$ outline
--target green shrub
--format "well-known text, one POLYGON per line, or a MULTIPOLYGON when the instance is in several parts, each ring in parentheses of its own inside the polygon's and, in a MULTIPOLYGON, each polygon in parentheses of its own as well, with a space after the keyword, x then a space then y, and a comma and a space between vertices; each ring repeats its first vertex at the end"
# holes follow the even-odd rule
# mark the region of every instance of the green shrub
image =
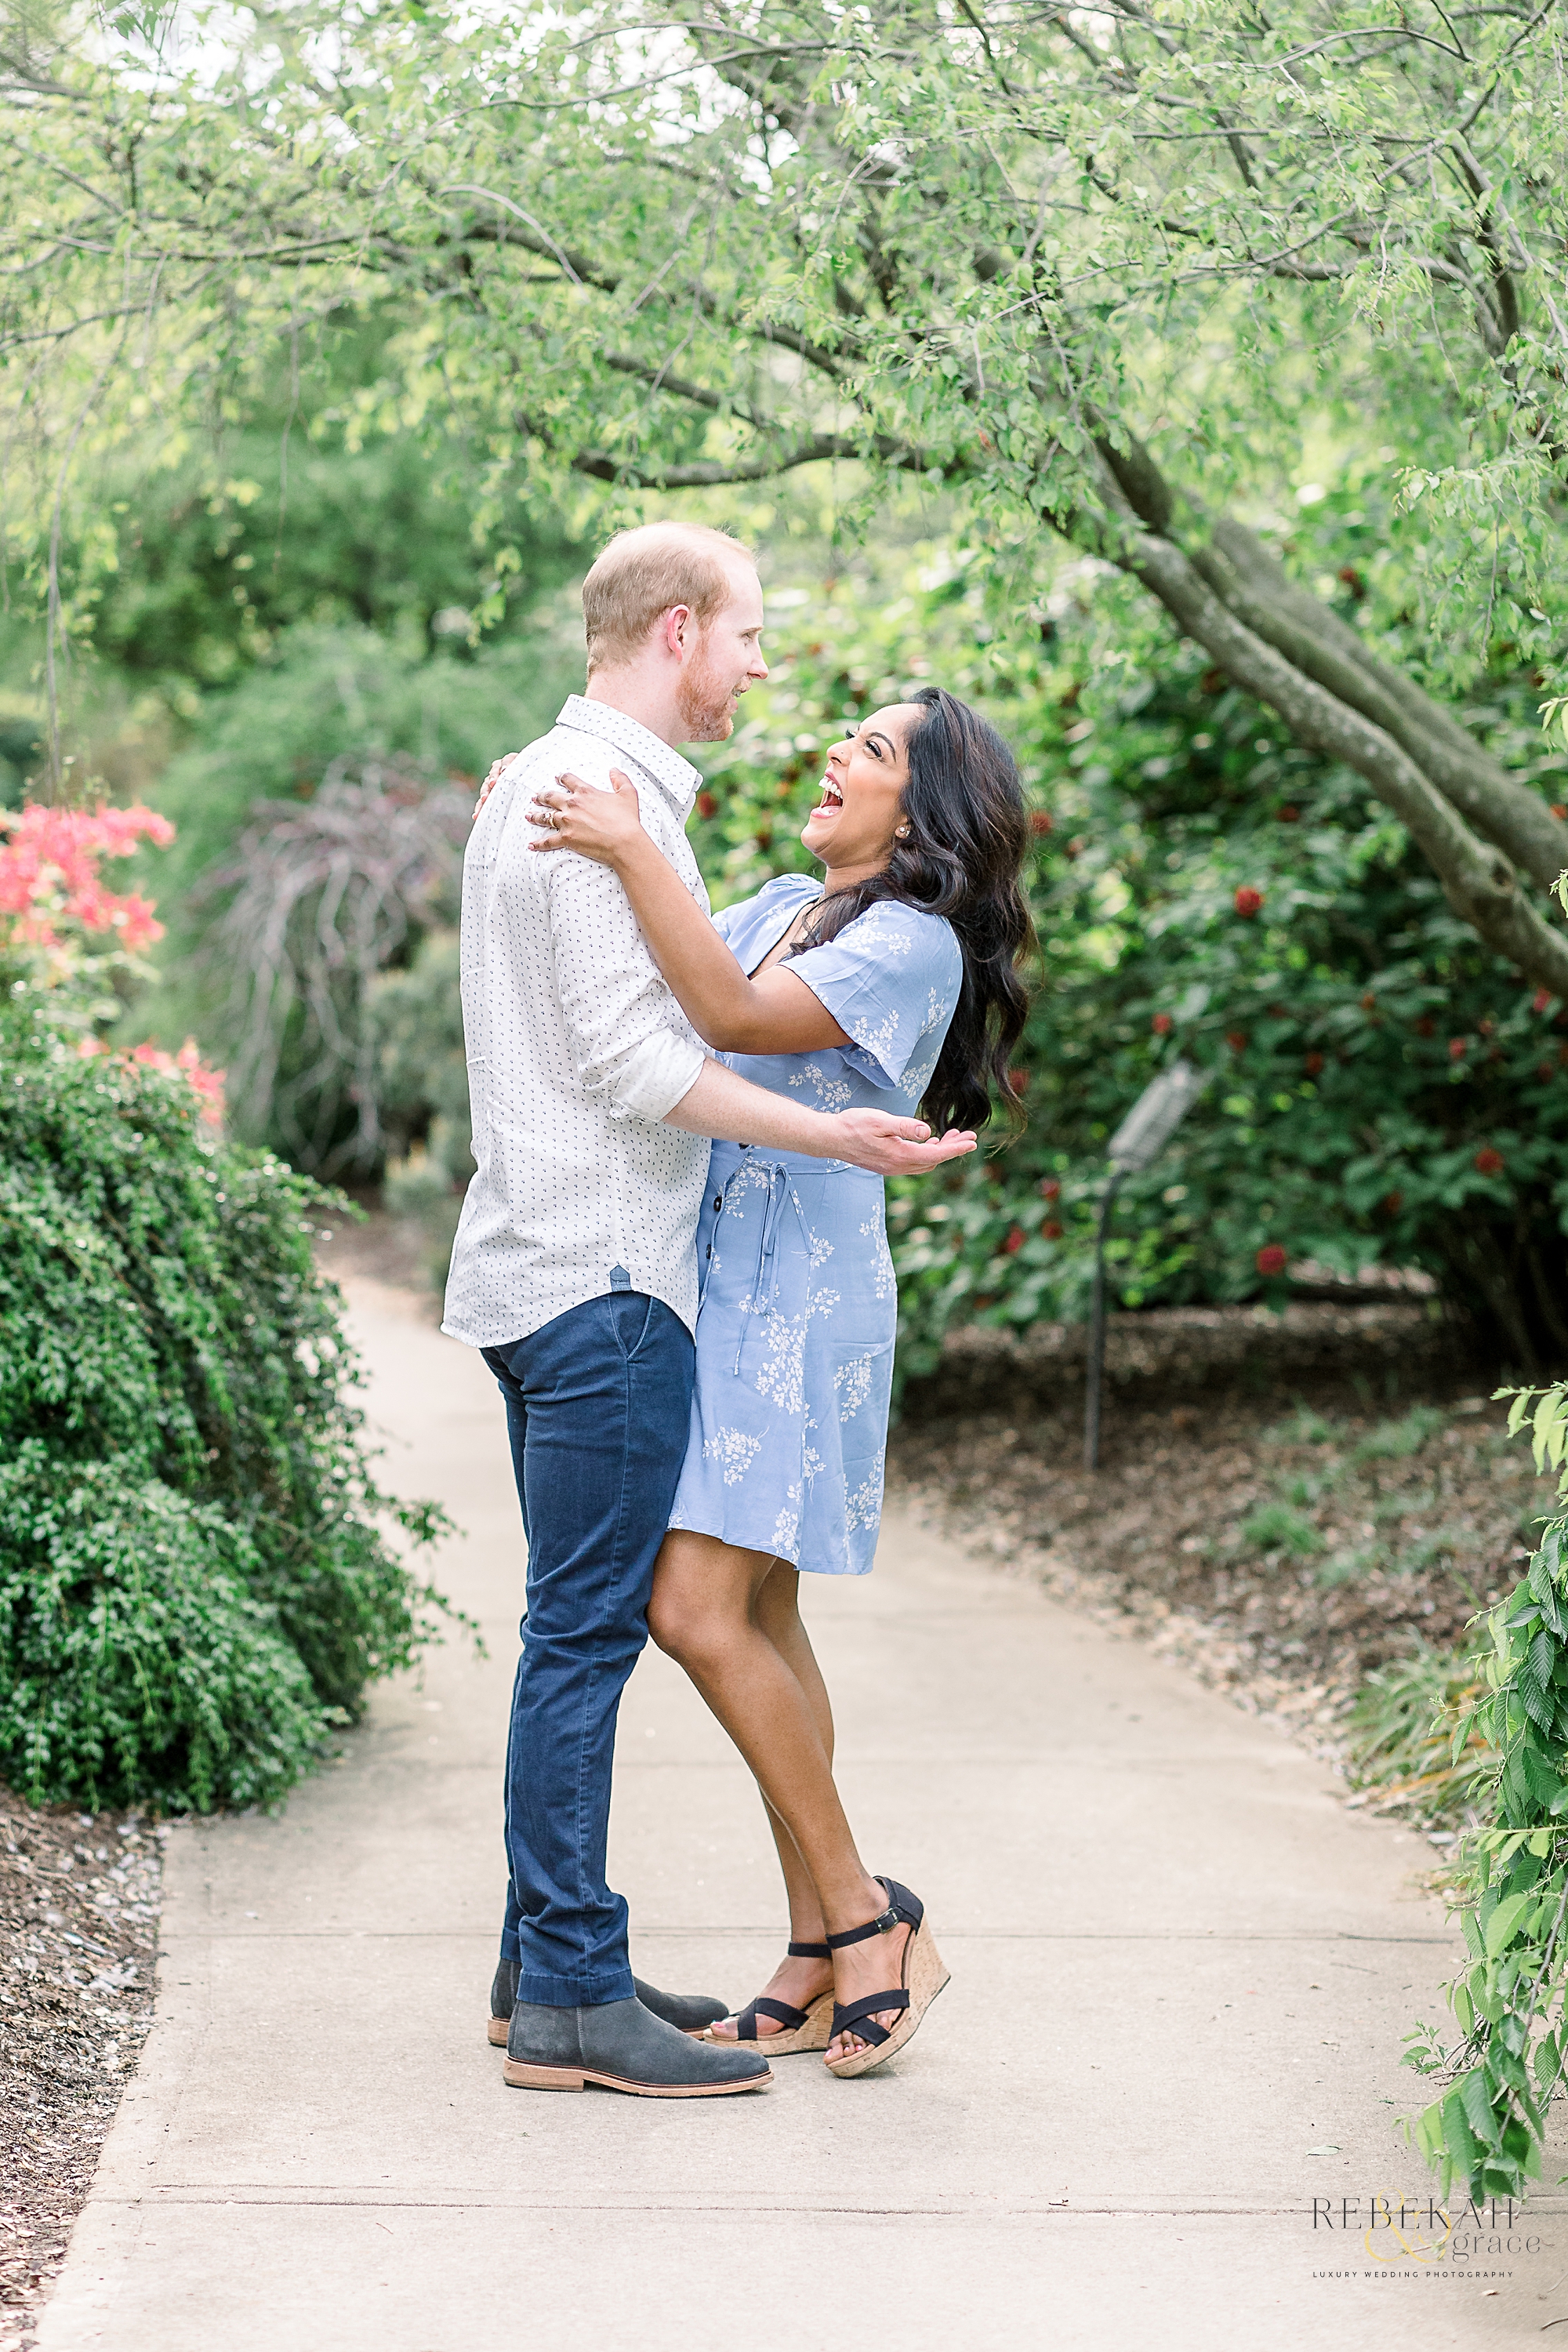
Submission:
POLYGON ((232 1042, 226 1081, 231 1117, 244 1139, 280 1148, 291 1163, 325 1181, 346 1171, 374 1177, 384 1160, 386 1143, 370 999, 377 981, 401 963, 426 931, 458 912, 461 866, 472 821, 472 790, 390 763, 335 764, 311 800, 258 803, 230 866, 210 877, 229 898, 203 950, 209 969, 227 976, 217 1034, 232 1042))
POLYGON ((1263 1432, 1261 1442, 1272 1445, 1321 1445, 1331 1444, 1337 1435, 1335 1426, 1320 1413, 1303 1404, 1298 1404, 1291 1415, 1263 1432))
POLYGON ((1377 1425, 1360 1440, 1353 1450, 1352 1459, 1358 1463, 1410 1458, 1447 1425, 1449 1416, 1439 1408, 1415 1407, 1399 1419, 1377 1425))
POLYGON ((86 1056, 58 1028, 47 1003, 18 978, 0 1006, 0 1772, 33 1798, 206 1807, 275 1800, 316 1757, 333 1723, 354 1712, 369 1681, 408 1663, 435 1633, 444 1601, 412 1571, 383 1532, 389 1514, 416 1546, 432 1540, 442 1522, 430 1506, 390 1504, 374 1480, 351 1392, 358 1371, 341 1328, 339 1294, 315 1272, 313 1225, 334 1198, 268 1155, 247 1153, 220 1139, 185 1074, 112 1055, 86 1056))
POLYGON ((325 1722, 304 1661, 280 1631, 278 1612, 253 1594, 261 1563, 249 1539, 214 1505, 197 1505, 145 1472, 134 1454, 73 1466, 70 1475, 43 1442, 29 1438, 0 1470, 0 1649, 6 1662, 0 1704, 0 1756, 8 1778, 31 1794, 79 1796, 89 1802, 154 1795, 174 1807, 208 1811, 220 1798, 237 1805, 274 1800, 315 1759, 325 1722))
POLYGON ((1485 1655, 1452 1651, 1418 1639, 1411 1654, 1370 1672, 1355 1701, 1347 1724, 1347 1767, 1353 1786, 1381 1810, 1405 1807, 1426 1824, 1450 1826, 1464 1819, 1499 1760, 1478 1725, 1473 1710, 1487 1688, 1485 1655))
POLYGON ((195 690, 225 687, 273 661, 291 628, 360 625, 423 651, 435 644, 462 646, 470 615, 500 620, 498 604, 510 606, 511 621, 564 575, 574 555, 559 530, 520 518, 503 569, 476 541, 461 452, 410 430, 345 432, 355 383, 372 380, 386 330, 340 315, 308 333, 317 351, 302 384, 288 353, 267 398, 247 416, 226 416, 219 446, 187 446, 172 466, 167 429, 154 429, 139 451, 132 442, 105 488, 123 494, 95 500, 83 537, 62 546, 61 567, 100 661, 189 711, 195 690), (301 394, 339 413, 289 432, 301 394))
POLYGON ((1407 2125, 1412 2141, 1437 2173, 1444 2199, 1458 2180, 1471 2199, 1524 2198, 1541 2177, 1551 2109, 1568 2076, 1568 1383, 1518 1391, 1510 1405, 1509 1433, 1530 1432, 1536 1471, 1556 1473, 1558 1492, 1521 1582, 1486 1614, 1487 1648, 1469 1662, 1470 1686, 1445 1693, 1446 1709, 1426 1737, 1431 1763, 1462 1768, 1470 1821, 1458 1847, 1447 1888, 1466 1938, 1465 1966, 1445 1990, 1458 2033, 1425 2021, 1407 2033, 1406 2063, 1433 2080, 1439 2095, 1407 2125))
POLYGON ((1297 1559, 1305 1559, 1323 1550, 1323 1538, 1309 1518, 1285 1502, 1272 1501, 1258 1507, 1243 1522, 1241 1533, 1248 1548, 1260 1551, 1281 1550, 1297 1559))

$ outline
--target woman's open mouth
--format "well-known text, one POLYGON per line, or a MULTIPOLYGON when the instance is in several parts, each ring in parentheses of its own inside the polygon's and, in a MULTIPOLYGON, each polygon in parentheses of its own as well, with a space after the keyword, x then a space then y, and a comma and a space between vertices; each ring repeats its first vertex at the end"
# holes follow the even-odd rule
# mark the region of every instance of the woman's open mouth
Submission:
POLYGON ((825 779, 822 787, 822 798, 813 813, 817 814, 838 810, 842 805, 842 795, 830 781, 825 779))

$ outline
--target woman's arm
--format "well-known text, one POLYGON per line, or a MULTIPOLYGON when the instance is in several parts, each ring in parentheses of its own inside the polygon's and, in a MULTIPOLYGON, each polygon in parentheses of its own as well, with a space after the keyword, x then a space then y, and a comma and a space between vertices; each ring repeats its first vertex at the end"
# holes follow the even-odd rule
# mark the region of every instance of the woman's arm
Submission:
POLYGON ((612 792, 599 791, 569 773, 539 793, 525 815, 542 835, 530 847, 540 852, 566 848, 610 866, 623 884, 656 962, 696 1031, 715 1050, 754 1054, 803 1051, 848 1043, 847 1035, 803 980, 778 967, 750 978, 642 825, 636 790, 623 772, 611 771, 612 792))

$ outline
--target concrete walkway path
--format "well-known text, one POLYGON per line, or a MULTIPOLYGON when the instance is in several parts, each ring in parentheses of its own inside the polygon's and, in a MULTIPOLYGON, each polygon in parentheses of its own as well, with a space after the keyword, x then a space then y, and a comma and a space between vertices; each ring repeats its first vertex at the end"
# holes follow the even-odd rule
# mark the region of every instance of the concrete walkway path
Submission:
MULTIPOLYGON (((170 1840, 158 2020, 41 2329, 40 2352, 985 2352, 1012 2345, 1092 2352, 1522 2344, 1568 2310, 1568 2223, 1554 2196, 1492 2254, 1397 2262, 1391 2230, 1364 2233, 1373 2194, 1423 2207, 1431 2185, 1392 2126, 1420 2086, 1397 2063, 1405 2024, 1431 2014, 1454 1948, 1439 1910, 1409 1885, 1431 1851, 1406 1832, 1344 1811, 1325 1773, 1281 1738, 1158 1661, 891 1515, 872 1579, 810 1588, 807 1602, 840 1717, 843 1785, 869 1861, 922 1892, 954 1980, 906 2054, 864 2082, 837 2083, 809 2055, 781 2061, 767 2096, 689 2104, 510 2092, 482 2034, 502 1888, 498 1780, 521 1582, 520 1534, 498 1400, 479 1360, 420 1321, 399 1294, 362 1284, 353 1298, 392 1484, 442 1497, 467 1530, 441 1574, 486 1625, 489 1663, 453 1644, 379 1697, 344 1760, 300 1790, 283 1815, 185 1826, 170 1840)), ((749 1777, 678 1672, 650 1650, 623 1706, 612 1874, 632 1903, 634 1966, 660 1984, 743 2000, 762 1985, 781 1944, 783 1904, 749 1777)))

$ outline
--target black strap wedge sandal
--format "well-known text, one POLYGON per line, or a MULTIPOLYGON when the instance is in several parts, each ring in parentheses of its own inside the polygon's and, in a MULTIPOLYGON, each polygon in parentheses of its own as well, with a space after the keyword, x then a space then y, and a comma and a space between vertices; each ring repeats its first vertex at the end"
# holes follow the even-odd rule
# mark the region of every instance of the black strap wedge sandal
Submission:
MULTIPOLYGON (((804 2010, 765 1995, 757 1996, 735 2019, 737 2040, 754 2043, 771 2058, 801 2052, 826 2050, 830 2038, 830 2021, 834 2008, 831 1988, 804 2010), (758 2031, 758 2016, 769 2017, 783 2029, 763 2037, 758 2031)), ((830 1958, 828 1943, 789 1943, 788 1957, 830 1958)), ((703 2039, 730 2042, 730 2036, 720 2037, 710 2028, 703 2039)))
POLYGON ((869 2045, 843 2058, 824 2061, 829 2071, 844 2079, 861 2074, 883 2063, 913 2036, 931 2001, 948 1982, 950 1974, 936 1950, 920 1898, 897 1882, 879 1875, 878 1881, 889 1897, 887 1909, 864 1926, 827 1937, 829 1950, 837 1950, 906 1925, 911 1930, 904 1946, 901 1984, 886 1991, 864 1996, 846 2005, 834 2004, 828 2041, 850 2032, 869 2045), (898 2011, 897 2022, 890 2029, 876 2021, 880 2014, 898 2011))

